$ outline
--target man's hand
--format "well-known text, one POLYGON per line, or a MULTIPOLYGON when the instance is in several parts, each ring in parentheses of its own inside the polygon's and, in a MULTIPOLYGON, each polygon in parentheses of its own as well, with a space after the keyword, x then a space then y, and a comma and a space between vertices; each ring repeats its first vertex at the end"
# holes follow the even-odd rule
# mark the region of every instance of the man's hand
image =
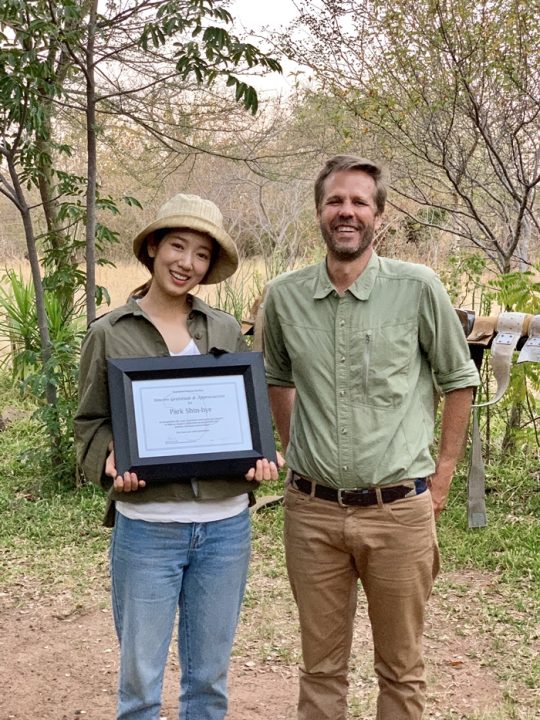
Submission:
POLYGON ((446 472, 441 469, 437 468, 434 474, 429 478, 428 483, 431 493, 432 503, 436 521, 446 506, 450 487, 454 471, 446 472))

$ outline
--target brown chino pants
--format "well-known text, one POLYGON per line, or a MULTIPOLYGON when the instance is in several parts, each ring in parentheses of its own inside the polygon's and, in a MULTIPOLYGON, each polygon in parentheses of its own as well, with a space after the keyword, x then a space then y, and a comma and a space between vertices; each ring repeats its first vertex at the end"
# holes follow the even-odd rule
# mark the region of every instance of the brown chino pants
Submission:
POLYGON ((357 599, 357 579, 361 581, 366 596, 374 646, 374 665, 379 685, 376 720, 421 720, 425 701, 425 673, 422 649, 425 605, 440 565, 430 491, 387 504, 367 507, 342 507, 337 503, 311 497, 288 485, 285 497, 285 542, 288 573, 299 612, 304 666, 300 670, 300 689, 297 720, 345 720, 347 712, 348 669, 357 599))

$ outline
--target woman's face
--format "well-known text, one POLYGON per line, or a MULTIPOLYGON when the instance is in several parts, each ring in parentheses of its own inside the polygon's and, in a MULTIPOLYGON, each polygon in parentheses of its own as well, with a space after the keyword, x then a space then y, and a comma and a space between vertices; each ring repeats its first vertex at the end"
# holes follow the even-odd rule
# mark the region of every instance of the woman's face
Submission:
POLYGON ((203 280, 209 269, 215 241, 203 232, 187 229, 175 229, 168 232, 157 245, 149 243, 147 248, 149 256, 153 258, 152 286, 164 293, 173 297, 185 295, 203 280))

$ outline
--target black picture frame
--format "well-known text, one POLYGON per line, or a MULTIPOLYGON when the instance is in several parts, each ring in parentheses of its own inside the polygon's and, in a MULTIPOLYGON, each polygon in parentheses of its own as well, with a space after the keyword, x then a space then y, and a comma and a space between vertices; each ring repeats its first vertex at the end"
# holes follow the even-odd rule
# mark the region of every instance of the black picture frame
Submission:
POLYGON ((148 482, 181 482, 212 477, 242 477, 261 458, 276 461, 276 453, 262 353, 254 352, 236 353, 211 353, 197 356, 120 358, 108 359, 108 379, 116 468, 120 475, 129 470, 148 482), (143 382, 135 387, 145 387, 144 382, 153 380, 174 382, 177 378, 192 380, 199 385, 209 384, 209 378, 224 378, 232 376, 242 376, 251 438, 251 449, 227 451, 223 449, 207 452, 168 454, 149 457, 140 455, 133 384, 137 381, 143 382))

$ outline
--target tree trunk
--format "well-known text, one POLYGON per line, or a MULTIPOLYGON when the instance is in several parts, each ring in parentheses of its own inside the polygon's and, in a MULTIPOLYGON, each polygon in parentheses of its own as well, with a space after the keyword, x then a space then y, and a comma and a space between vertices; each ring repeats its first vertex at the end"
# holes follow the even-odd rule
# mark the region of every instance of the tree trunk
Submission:
POLYGON ((87 106, 86 110, 87 128, 87 171, 88 175, 87 184, 86 211, 86 305, 87 323, 92 322, 96 316, 96 256, 95 249, 96 215, 97 156, 96 127, 96 104, 94 58, 95 31, 97 10, 97 0, 94 0, 91 5, 88 26, 88 38, 86 56, 86 88, 87 106))
POLYGON ((528 217, 524 216, 522 220, 522 226, 520 238, 518 245, 519 271, 522 272, 529 270, 529 257, 531 233, 531 225, 528 217))
POLYGON ((511 405, 510 416, 505 428, 505 432, 501 446, 501 452, 503 456, 510 455, 515 451, 516 442, 515 437, 515 431, 520 428, 521 421, 522 407, 521 403, 518 402, 511 405))
MULTIPOLYGON (((51 345, 45 305, 44 294, 39 260, 29 207, 27 203, 18 177, 14 159, 12 155, 8 155, 7 159, 10 175, 15 193, 15 198, 22 218, 28 254, 34 287, 37 317, 43 366, 45 367, 51 357, 51 345)), ((46 400, 48 405, 55 407, 57 401, 56 388, 47 377, 46 384, 46 400)))

